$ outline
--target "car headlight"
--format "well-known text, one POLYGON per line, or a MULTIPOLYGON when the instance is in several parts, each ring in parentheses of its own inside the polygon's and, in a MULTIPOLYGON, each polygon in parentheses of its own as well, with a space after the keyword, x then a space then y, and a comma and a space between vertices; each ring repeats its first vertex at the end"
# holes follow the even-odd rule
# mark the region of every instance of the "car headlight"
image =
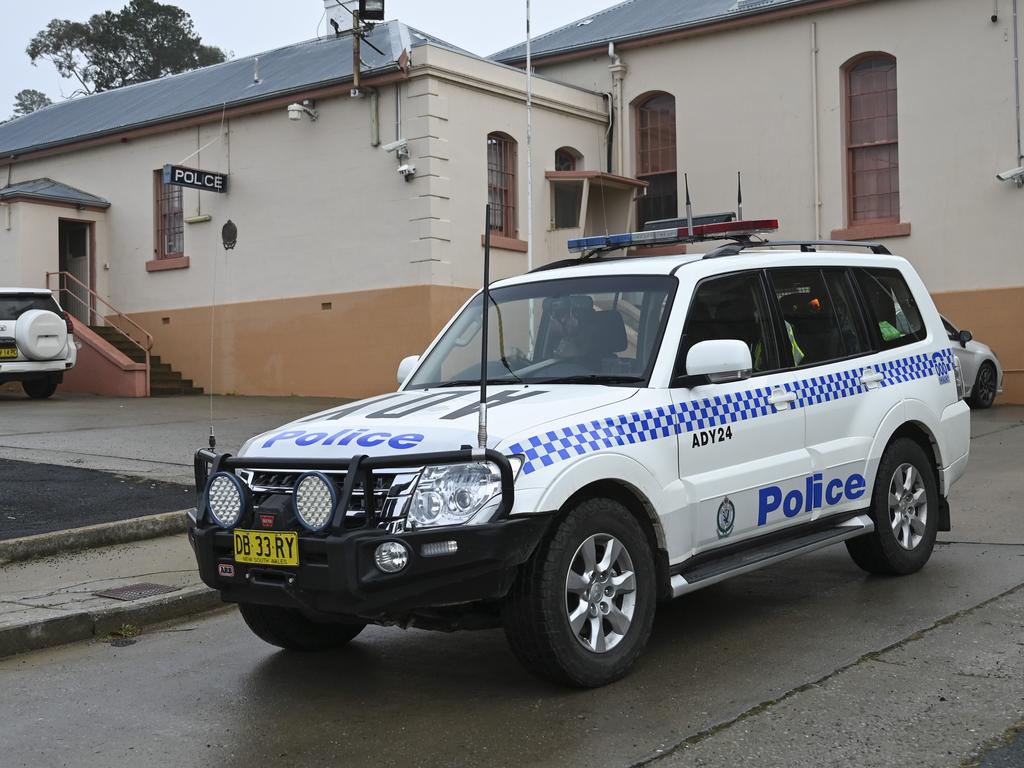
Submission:
MULTIPOLYGON (((476 523, 487 522, 500 503, 501 497, 501 477, 498 468, 489 462, 471 463, 424 467, 411 499, 407 520, 415 528, 466 524, 471 521, 476 523)), ((521 462, 513 459, 513 470, 515 475, 521 462)))
POLYGON ((214 522, 226 529, 233 528, 239 521, 246 507, 247 499, 247 490, 241 480, 235 475, 225 472, 217 472, 210 476, 207 484, 205 496, 206 500, 205 506, 214 522))

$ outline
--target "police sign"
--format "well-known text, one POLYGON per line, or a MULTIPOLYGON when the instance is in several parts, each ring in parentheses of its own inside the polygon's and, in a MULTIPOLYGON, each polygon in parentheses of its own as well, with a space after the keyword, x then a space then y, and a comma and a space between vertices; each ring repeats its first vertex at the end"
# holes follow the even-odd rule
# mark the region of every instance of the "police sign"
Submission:
POLYGON ((227 193, 228 178, 226 174, 195 169, 167 164, 163 168, 163 183, 198 189, 204 191, 227 193))

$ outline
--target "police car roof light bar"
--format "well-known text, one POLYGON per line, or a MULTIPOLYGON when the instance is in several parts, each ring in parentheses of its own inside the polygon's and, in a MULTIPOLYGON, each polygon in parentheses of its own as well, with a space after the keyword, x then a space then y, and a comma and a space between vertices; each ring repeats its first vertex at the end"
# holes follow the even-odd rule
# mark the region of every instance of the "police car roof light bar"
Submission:
POLYGON ((754 219, 743 221, 731 221, 688 225, 683 227, 572 239, 568 241, 568 250, 573 253, 587 252, 585 259, 604 251, 632 247, 693 243, 697 242, 730 239, 745 241, 754 235, 778 230, 779 224, 778 219, 754 219))

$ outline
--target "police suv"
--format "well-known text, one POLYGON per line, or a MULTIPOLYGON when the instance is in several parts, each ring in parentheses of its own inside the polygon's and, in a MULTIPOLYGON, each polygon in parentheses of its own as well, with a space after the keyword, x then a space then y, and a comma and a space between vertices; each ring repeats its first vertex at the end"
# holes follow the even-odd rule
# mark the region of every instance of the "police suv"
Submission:
POLYGON ((957 364, 938 313, 912 265, 877 244, 763 241, 777 221, 732 221, 573 241, 586 255, 496 283, 467 302, 420 358, 403 361, 398 391, 324 411, 251 438, 236 457, 202 450, 195 455, 199 505, 190 533, 203 581, 239 606, 247 625, 266 642, 295 651, 343 646, 369 623, 446 629, 503 626, 514 653, 531 671, 576 686, 600 686, 624 675, 649 640, 656 603, 842 541, 856 564, 871 574, 909 575, 927 563, 938 531, 950 529, 948 494, 969 460, 969 413, 957 364), (705 254, 640 258, 608 257, 616 249, 709 239, 733 241, 705 254))

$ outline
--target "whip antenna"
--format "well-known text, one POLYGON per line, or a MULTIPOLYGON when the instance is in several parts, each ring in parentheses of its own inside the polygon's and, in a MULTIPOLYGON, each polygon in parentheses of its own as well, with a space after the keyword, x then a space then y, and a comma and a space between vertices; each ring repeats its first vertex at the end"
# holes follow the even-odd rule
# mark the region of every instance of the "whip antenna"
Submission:
POLYGON ((692 208, 690 195, 688 185, 688 179, 687 174, 684 173, 685 197, 685 201, 687 217, 688 235, 692 238, 694 233, 693 226, 692 208))
POLYGON ((490 225, 491 215, 491 206, 489 202, 485 207, 484 263, 482 296, 481 347, 481 367, 479 413, 478 434, 478 446, 481 451, 485 450, 487 446, 487 384, 488 372, 487 368, 488 354, 488 318, 490 297, 489 292, 489 273, 491 229, 490 225))
POLYGON ((742 206, 741 171, 737 171, 737 220, 743 221, 742 206))

